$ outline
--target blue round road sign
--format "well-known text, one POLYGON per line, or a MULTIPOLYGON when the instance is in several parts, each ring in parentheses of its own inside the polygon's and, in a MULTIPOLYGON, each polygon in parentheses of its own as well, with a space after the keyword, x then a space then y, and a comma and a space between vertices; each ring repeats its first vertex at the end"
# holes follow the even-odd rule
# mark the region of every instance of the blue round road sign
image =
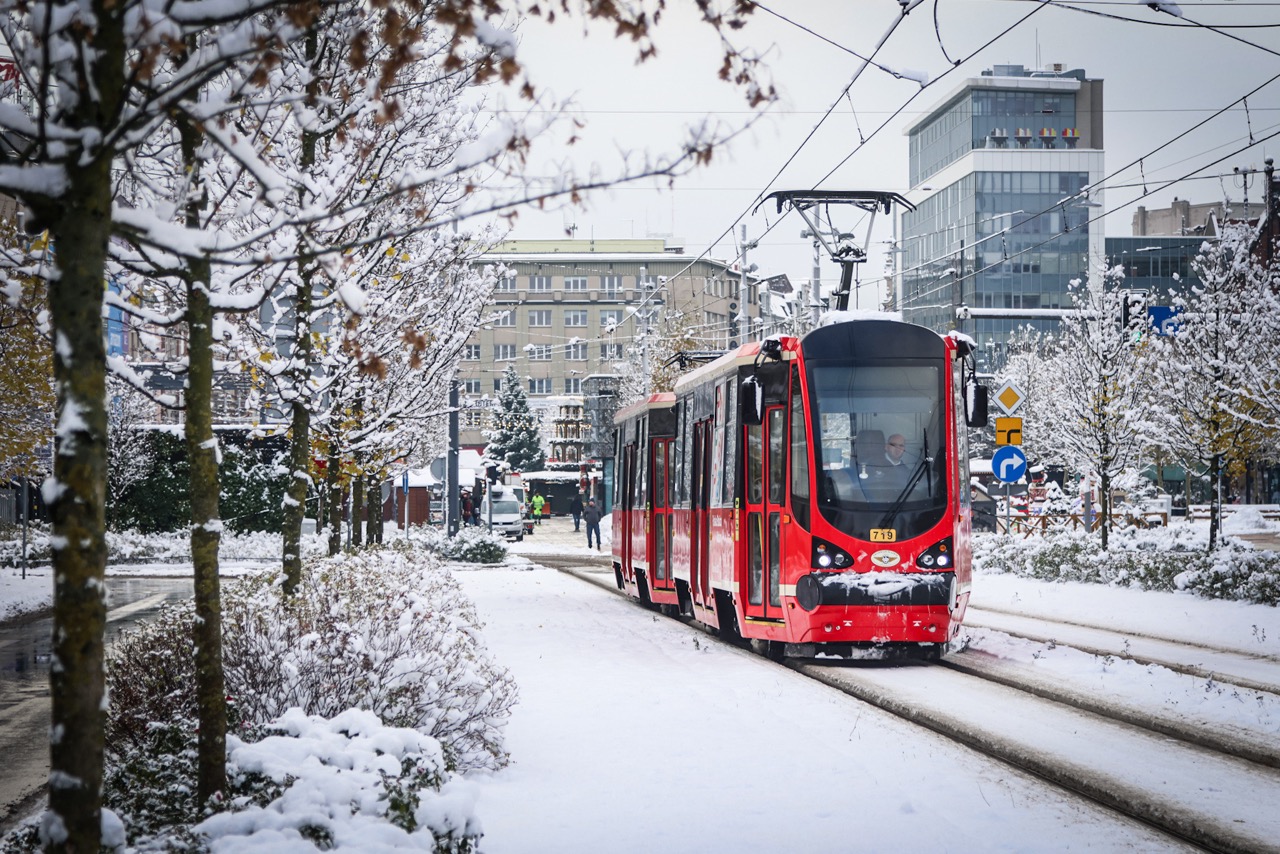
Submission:
POLYGON ((1019 447, 1011 445, 998 447, 992 458, 992 467, 993 473, 998 480, 1005 483, 1013 483, 1023 477, 1027 468, 1027 461, 1024 453, 1019 447))

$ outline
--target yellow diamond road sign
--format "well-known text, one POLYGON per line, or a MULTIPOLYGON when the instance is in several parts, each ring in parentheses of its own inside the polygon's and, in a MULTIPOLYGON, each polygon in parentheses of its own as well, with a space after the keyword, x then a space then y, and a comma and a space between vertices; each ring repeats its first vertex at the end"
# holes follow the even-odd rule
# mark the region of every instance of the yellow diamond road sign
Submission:
POLYGON ((1024 392, 1012 381, 1006 381, 995 395, 995 402, 1006 415, 1014 415, 1025 399, 1024 392))

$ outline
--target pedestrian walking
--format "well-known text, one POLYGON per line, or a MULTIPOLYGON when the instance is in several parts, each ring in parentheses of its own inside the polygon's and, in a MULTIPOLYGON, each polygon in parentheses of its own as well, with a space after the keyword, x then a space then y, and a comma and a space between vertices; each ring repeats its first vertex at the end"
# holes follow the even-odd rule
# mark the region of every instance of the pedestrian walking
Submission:
POLYGON ((461 504, 461 511, 462 521, 464 525, 473 525, 473 505, 472 498, 469 492, 463 490, 461 504))
POLYGON ((536 490, 530 502, 531 508, 531 513, 533 517, 535 525, 540 525, 543 511, 546 499, 536 490))
POLYGON ((575 495, 570 510, 574 523, 574 532, 580 532, 580 524, 584 508, 581 491, 575 495))
POLYGON ((593 533, 596 551, 601 550, 601 537, 599 524, 602 512, 593 498, 587 504, 583 512, 583 518, 586 524, 588 548, 592 548, 593 533))

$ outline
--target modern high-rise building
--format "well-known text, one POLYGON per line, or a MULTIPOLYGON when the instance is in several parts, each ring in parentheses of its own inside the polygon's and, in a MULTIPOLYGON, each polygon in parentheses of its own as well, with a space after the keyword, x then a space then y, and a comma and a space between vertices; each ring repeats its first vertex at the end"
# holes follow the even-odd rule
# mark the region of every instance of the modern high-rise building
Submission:
POLYGON ((1069 283, 1104 263, 1102 223, 1089 223, 1102 209, 1102 193, 1088 190, 1104 178, 1103 81, 1087 79, 1083 70, 1065 70, 1057 64, 1042 72, 1017 65, 1000 65, 962 83, 930 111, 908 127, 911 197, 919 206, 899 216, 895 304, 908 320, 941 331, 958 329, 976 340, 990 364, 1015 329, 1027 326, 1048 330, 1056 328, 1063 310, 1070 307, 1069 283))

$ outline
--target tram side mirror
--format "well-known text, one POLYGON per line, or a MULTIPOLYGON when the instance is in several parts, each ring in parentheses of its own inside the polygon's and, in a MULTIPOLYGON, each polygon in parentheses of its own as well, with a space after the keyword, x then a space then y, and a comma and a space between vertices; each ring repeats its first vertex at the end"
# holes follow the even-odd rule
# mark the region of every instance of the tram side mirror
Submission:
POLYGON ((763 389, 756 376, 752 375, 744 379, 741 386, 740 397, 741 422, 747 426, 757 426, 763 423, 763 389))
POLYGON ((969 428, 980 428, 988 425, 988 388, 973 381, 967 390, 966 401, 966 423, 969 428))

